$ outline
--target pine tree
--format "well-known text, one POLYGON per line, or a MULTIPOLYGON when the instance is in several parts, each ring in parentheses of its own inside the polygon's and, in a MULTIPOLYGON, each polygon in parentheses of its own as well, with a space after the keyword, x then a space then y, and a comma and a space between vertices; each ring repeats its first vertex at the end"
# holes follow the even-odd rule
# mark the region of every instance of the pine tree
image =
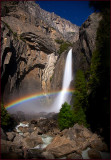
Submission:
POLYGON ((106 1, 102 2, 97 1, 95 2, 90 2, 91 4, 91 6, 93 6, 95 10, 100 11, 101 17, 102 15, 102 20, 100 21, 99 26, 97 31, 96 44, 96 49, 93 54, 91 62, 90 76, 89 79, 88 87, 90 91, 89 97, 89 101, 88 118, 92 128, 98 130, 96 129, 102 128, 104 133, 103 134, 104 138, 105 136, 108 142, 110 140, 107 138, 111 136, 107 134, 111 133, 110 132, 110 87, 110 6, 110 2, 106 1))
POLYGON ((8 128, 7 127, 10 123, 10 116, 7 111, 4 107, 3 103, 1 103, 1 127, 4 129, 8 128))
POLYGON ((87 123, 86 119, 86 115, 85 112, 88 105, 87 94, 87 89, 86 85, 87 86, 84 74, 82 70, 78 70, 76 74, 75 81, 75 85, 74 100, 73 108, 74 112, 74 122, 77 123, 82 124, 86 126, 88 126, 87 123))
POLYGON ((58 120, 59 128, 62 130, 66 128, 72 127, 74 124, 74 120, 73 111, 71 110, 71 106, 66 102, 62 105, 62 109, 61 107, 58 117, 58 120))

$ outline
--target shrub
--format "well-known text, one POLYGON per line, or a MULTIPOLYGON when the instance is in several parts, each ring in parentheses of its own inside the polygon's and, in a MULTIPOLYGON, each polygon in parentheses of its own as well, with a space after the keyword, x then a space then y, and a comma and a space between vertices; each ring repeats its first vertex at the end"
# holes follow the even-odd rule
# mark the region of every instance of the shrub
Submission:
POLYGON ((87 90, 87 86, 84 74, 82 70, 78 70, 76 74, 75 81, 75 85, 74 100, 73 108, 74 112, 74 122, 77 123, 82 124, 86 126, 88 126, 87 124, 86 117, 86 113, 85 113, 88 106, 88 101, 87 90))
POLYGON ((13 118, 15 117, 13 117, 8 113, 3 104, 3 101, 1 104, 1 127, 6 131, 13 130, 17 124, 16 119, 13 118))
POLYGON ((6 128, 10 123, 10 116, 7 111, 4 107, 3 103, 1 103, 1 126, 2 128, 6 128))
POLYGON ((63 42, 61 45, 58 53, 60 54, 66 50, 69 49, 67 48, 73 45, 69 42, 63 42))
POLYGON ((61 45, 60 46, 58 53, 60 54, 66 50, 67 50, 69 46, 71 46, 73 45, 69 42, 67 41, 66 43, 64 40, 60 39, 56 39, 55 42, 61 45))
POLYGON ((55 42, 59 44, 62 44, 64 41, 61 39, 56 39, 55 42))
POLYGON ((62 130, 66 128, 72 127, 74 124, 74 122, 73 117, 74 119, 73 115, 73 111, 71 110, 71 106, 66 102, 62 105, 62 109, 61 107, 58 117, 58 124, 60 129, 62 130))

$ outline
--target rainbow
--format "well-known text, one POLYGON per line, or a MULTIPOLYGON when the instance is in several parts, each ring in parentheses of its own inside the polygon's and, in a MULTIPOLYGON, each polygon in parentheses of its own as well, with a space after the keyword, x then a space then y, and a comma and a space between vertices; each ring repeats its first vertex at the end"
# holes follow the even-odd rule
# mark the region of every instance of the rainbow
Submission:
MULTIPOLYGON (((5 107, 7 110, 20 104, 24 103, 28 101, 35 100, 33 99, 45 98, 47 96, 52 96, 57 94, 62 91, 64 90, 59 90, 61 91, 55 91, 48 93, 50 92, 44 93, 42 92, 36 93, 29 95, 23 97, 15 100, 5 105, 5 107)), ((74 88, 73 90, 71 89, 69 89, 65 92, 69 93, 73 93, 74 92, 74 88)))

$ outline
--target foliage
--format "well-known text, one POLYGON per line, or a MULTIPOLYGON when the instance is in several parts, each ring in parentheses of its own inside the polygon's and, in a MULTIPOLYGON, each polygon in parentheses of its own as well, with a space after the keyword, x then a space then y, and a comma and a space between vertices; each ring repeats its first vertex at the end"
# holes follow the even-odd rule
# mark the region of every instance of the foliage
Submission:
POLYGON ((65 43, 64 42, 64 40, 60 39, 56 39, 55 42, 59 44, 65 43))
POLYGON ((72 127, 74 125, 74 121, 73 112, 71 109, 71 106, 66 102, 62 105, 62 109, 61 107, 58 117, 58 120, 59 128, 62 130, 66 128, 72 127))
POLYGON ((103 11, 107 8, 110 9, 110 1, 105 2, 107 1, 90 1, 89 6, 94 8, 94 11, 96 11, 105 12, 103 11))
POLYGON ((86 108, 88 107, 87 90, 87 85, 83 71, 79 70, 78 70, 76 74, 75 81, 75 91, 73 96, 74 100, 73 108, 71 110, 71 106, 65 102, 62 106, 62 107, 59 113, 58 124, 59 122, 59 128, 62 130, 66 128, 72 127, 74 124, 75 123, 82 124, 87 127, 90 125, 87 124, 86 115, 86 108))
POLYGON ((3 104, 3 101, 1 104, 1 126, 5 131, 12 130, 14 129, 17 124, 15 119, 8 113, 3 104))
POLYGON ((50 78, 50 82, 51 82, 53 78, 53 74, 50 78))
POLYGON ((69 49, 67 48, 73 45, 69 42, 63 42, 60 46, 60 48, 58 53, 60 54, 66 50, 69 49))
POLYGON ((94 129, 101 128, 103 128, 104 132, 103 134, 107 134, 103 136, 105 136, 108 140, 108 136, 110 125, 110 8, 109 2, 101 2, 97 1, 99 2, 92 2, 91 4, 95 9, 96 10, 100 11, 101 17, 102 15, 102 20, 100 21, 99 26, 97 31, 96 44, 96 49, 93 54, 91 62, 90 75, 88 85, 88 89, 90 90, 89 99, 88 97, 89 103, 89 108, 87 113, 89 121, 89 122, 94 129))
POLYGON ((81 125, 81 124, 85 126, 86 127, 88 127, 89 126, 86 121, 86 116, 84 111, 82 107, 81 106, 80 107, 78 103, 77 106, 75 104, 74 114, 74 118, 73 116, 74 122, 75 123, 77 123, 81 125))
POLYGON ((76 74, 75 81, 75 90, 76 90, 74 94, 75 95, 75 99, 74 102, 75 100, 74 104, 76 104, 76 100, 79 101, 79 102, 84 109, 85 110, 88 104, 87 95, 87 85, 84 74, 82 70, 78 70, 76 74))
POLYGON ((86 117, 85 113, 86 109, 88 106, 87 91, 87 86, 84 74, 82 70, 78 70, 76 74, 75 81, 75 85, 74 100, 73 108, 74 112, 74 121, 75 123, 84 124, 86 126, 87 126, 86 117))
POLYGON ((7 111, 4 107, 3 103, 1 103, 1 126, 2 128, 6 128, 10 123, 10 116, 7 111))
POLYGON ((69 42, 67 41, 66 43, 64 40, 60 39, 56 39, 55 42, 61 45, 60 46, 58 53, 60 54, 66 50, 69 49, 67 48, 73 45, 69 42))

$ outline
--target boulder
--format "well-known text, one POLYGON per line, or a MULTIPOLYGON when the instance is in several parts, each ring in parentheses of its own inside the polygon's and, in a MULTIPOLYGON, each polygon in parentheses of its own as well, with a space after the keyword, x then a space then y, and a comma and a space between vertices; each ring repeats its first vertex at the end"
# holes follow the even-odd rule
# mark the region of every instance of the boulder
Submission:
POLYGON ((29 123, 33 124, 37 124, 37 121, 35 120, 31 120, 31 122, 29 123))
POLYGON ((1 153, 4 153, 2 154, 7 153, 8 154, 10 152, 15 152, 19 154, 20 155, 21 154, 22 155, 21 145, 19 145, 16 143, 10 141, 2 140, 1 141, 1 153))
POLYGON ((53 128, 53 134, 55 134, 55 135, 59 134, 60 130, 57 128, 53 128))
POLYGON ((27 138, 23 141, 25 141, 24 146, 25 144, 26 148, 33 148, 37 146, 38 145, 43 143, 42 138, 39 136, 37 136, 33 138, 27 138))
POLYGON ((7 138, 7 136, 1 127, 1 139, 6 140, 7 138))
POLYGON ((95 141, 96 140, 92 141, 90 145, 91 147, 91 148, 95 149, 99 151, 108 151, 108 146, 103 142, 101 141, 103 140, 99 140, 95 141))
POLYGON ((28 149, 28 155, 30 155, 32 160, 32 158, 35 159, 42 159, 43 156, 41 156, 42 152, 42 150, 36 149, 28 149))
POLYGON ((54 155, 49 152, 44 152, 40 155, 44 158, 42 159, 55 159, 54 155))
POLYGON ((70 139, 71 140, 77 140, 78 142, 79 138, 81 141, 81 138, 85 140, 86 139, 91 138, 92 134, 92 132, 88 130, 88 129, 81 125, 77 124, 75 124, 72 128, 66 129, 62 131, 61 135, 63 135, 70 139))
POLYGON ((87 139, 87 138, 91 138, 92 136, 92 132, 88 130, 88 129, 84 127, 83 133, 83 137, 87 139))
POLYGON ((1 158, 4 159, 23 159, 23 155, 13 152, 8 152, 7 154, 3 153, 1 154, 1 158))
POLYGON ((39 127, 38 129, 38 135, 42 135, 43 133, 43 132, 39 127))
POLYGON ((31 136, 34 136, 35 138, 35 136, 43 134, 43 132, 39 127, 35 127, 32 129, 31 136))
POLYGON ((99 140, 98 135, 94 133, 89 140, 90 143, 94 141, 98 141, 99 140))
POLYGON ((28 131, 28 129, 30 128, 21 126, 17 128, 19 129, 19 130, 24 133, 28 131))
POLYGON ((89 140, 91 138, 92 134, 92 132, 88 130, 88 129, 81 125, 76 124, 71 128, 63 130, 60 134, 60 136, 64 136, 69 139, 73 142, 76 142, 76 144, 79 148, 80 150, 78 151, 82 150, 81 151, 85 149, 90 145, 89 140))
POLYGON ((16 133, 14 132, 8 132, 6 133, 9 141, 13 141, 14 137, 15 139, 16 133))
POLYGON ((90 149, 89 151, 88 149, 88 156, 92 159, 102 159, 101 155, 98 151, 94 149, 90 149))
POLYGON ((1 139, 1 154, 6 153, 8 153, 10 149, 10 143, 8 141, 1 139))
POLYGON ((67 159, 83 159, 81 155, 75 152, 70 154, 67 156, 67 159))
POLYGON ((24 133, 23 136, 24 138, 29 137, 30 137, 30 133, 28 132, 24 133))
POLYGON ((16 136, 13 141, 16 145, 18 145, 23 146, 24 142, 24 139, 22 135, 16 134, 16 136))
POLYGON ((51 144, 50 144, 46 147, 46 151, 50 152, 51 153, 56 157, 61 157, 65 155, 73 152, 78 150, 80 148, 77 147, 75 142, 73 140, 73 142, 68 139, 67 138, 63 136, 64 137, 60 137, 58 134, 54 139, 51 144))
POLYGON ((35 131, 31 133, 30 136, 31 137, 33 138, 38 136, 38 132, 36 131, 35 131))

